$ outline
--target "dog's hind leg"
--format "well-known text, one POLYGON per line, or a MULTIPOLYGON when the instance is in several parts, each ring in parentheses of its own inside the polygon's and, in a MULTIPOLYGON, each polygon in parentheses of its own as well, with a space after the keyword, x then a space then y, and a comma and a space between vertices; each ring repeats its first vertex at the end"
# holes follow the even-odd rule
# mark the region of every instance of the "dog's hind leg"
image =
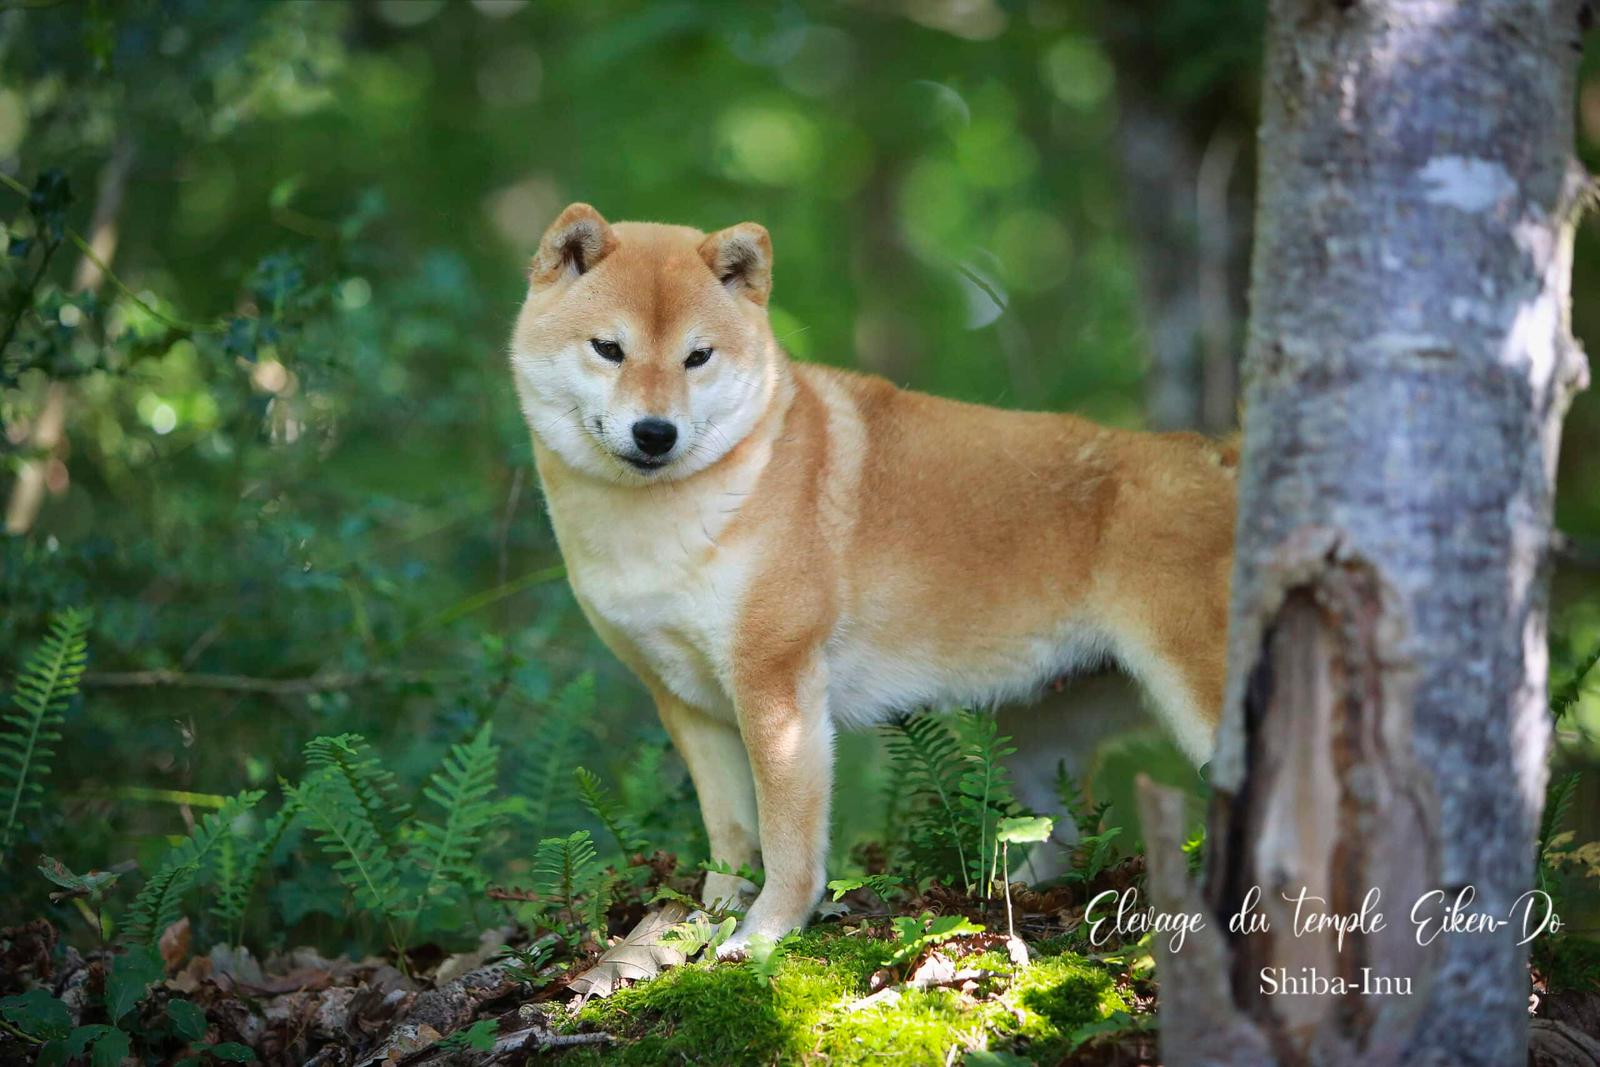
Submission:
POLYGON ((1079 840, 1076 827, 1057 790, 1059 771, 1063 766, 1077 788, 1084 788, 1092 774, 1098 749, 1110 738, 1149 724, 1139 687, 1123 673, 1109 670, 1069 680, 1060 692, 1051 692, 1036 703, 1003 706, 997 714, 1001 733, 1010 737, 1017 751, 1005 760, 1017 799, 1032 812, 1053 817, 1055 825, 1051 840, 1031 847, 1027 858, 1014 864, 1009 877, 1038 885, 1067 872, 1071 848, 1079 840))

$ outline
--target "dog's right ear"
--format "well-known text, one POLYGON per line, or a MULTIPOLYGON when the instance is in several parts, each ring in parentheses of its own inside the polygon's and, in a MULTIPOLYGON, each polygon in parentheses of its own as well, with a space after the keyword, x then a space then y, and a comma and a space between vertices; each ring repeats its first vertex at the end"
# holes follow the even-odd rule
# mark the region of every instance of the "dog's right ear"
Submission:
POLYGON ((585 203, 573 203, 566 208, 544 234, 529 271, 530 283, 534 286, 550 285, 565 276, 578 277, 591 269, 617 248, 618 240, 606 220, 591 206, 585 203))

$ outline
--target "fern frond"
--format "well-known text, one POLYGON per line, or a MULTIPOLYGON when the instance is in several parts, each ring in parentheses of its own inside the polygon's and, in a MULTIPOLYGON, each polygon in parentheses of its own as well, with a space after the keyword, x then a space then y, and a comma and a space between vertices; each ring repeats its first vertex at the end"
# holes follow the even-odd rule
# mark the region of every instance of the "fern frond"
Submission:
POLYGON ((914 863, 925 868, 939 866, 931 857, 948 847, 953 850, 964 880, 970 868, 962 838, 962 819, 958 809, 959 789, 964 768, 960 744, 943 717, 926 711, 894 721, 887 728, 886 746, 897 778, 914 801, 913 808, 907 815, 907 837, 914 863))
POLYGON ((557 802, 567 794, 568 768, 572 766, 584 723, 592 718, 595 707, 595 681, 592 673, 585 673, 563 687, 550 706, 529 748, 531 757, 525 760, 515 783, 517 792, 527 801, 523 816, 534 836, 545 837, 553 826, 557 802))
POLYGON ((1589 652, 1578 660, 1572 675, 1559 685, 1552 689, 1550 697, 1550 710, 1555 721, 1559 723, 1576 705, 1581 697, 1587 678, 1600 663, 1600 643, 1598 643, 1589 652))
POLYGON ((500 749, 492 741, 492 725, 486 723, 469 741, 454 745, 423 791, 423 795, 440 809, 444 817, 441 822, 420 821, 417 825, 417 844, 413 857, 428 877, 417 897, 415 909, 419 913, 426 901, 447 884, 467 882, 472 877, 475 854, 480 844, 500 815, 500 807, 494 802, 500 749))
POLYGON ((183 896, 194 883, 206 860, 231 831, 232 824, 257 804, 265 794, 257 790, 241 793, 228 799, 221 808, 204 817, 184 839, 170 849, 133 901, 124 920, 124 941, 135 944, 154 945, 163 931, 180 917, 183 896))
POLYGON ((1548 786, 1538 838, 1539 851, 1541 858, 1548 852, 1553 838, 1569 813, 1581 776, 1577 773, 1570 773, 1559 778, 1552 778, 1548 786))
POLYGON ((0 853, 8 852, 25 817, 39 810, 43 796, 43 782, 50 771, 61 724, 70 698, 76 694, 87 660, 88 612, 70 608, 55 617, 42 644, 24 664, 13 688, 12 701, 16 710, 0 716, 0 853))
POLYGON ((123 939, 130 944, 151 946, 157 943, 161 933, 180 918, 183 896, 193 884, 199 869, 197 863, 164 864, 146 882, 131 904, 125 920, 123 939))
POLYGON ((219 861, 215 902, 212 909, 212 916, 233 930, 235 943, 242 941, 244 920, 256 887, 272 855, 298 815, 297 807, 291 797, 267 822, 261 836, 240 851, 241 843, 231 835, 220 846, 219 856, 227 859, 219 861))
POLYGON ((602 824, 615 840, 625 857, 648 850, 649 844, 634 819, 625 812, 621 803, 596 774, 580 766, 575 769, 574 774, 580 798, 586 809, 602 824))
POLYGON ((546 838, 539 843, 533 862, 533 880, 535 888, 549 901, 557 904, 598 934, 605 931, 605 913, 611 902, 614 880, 599 864, 594 845, 588 830, 579 830, 565 837, 546 838))
POLYGON ((956 720, 956 734, 960 738, 965 766, 960 779, 960 788, 967 816, 968 829, 977 838, 969 877, 987 893, 996 876, 998 848, 996 833, 1000 819, 1014 813, 1015 804, 1011 797, 1009 773, 1002 760, 1016 752, 1015 748, 1008 745, 1010 738, 1000 734, 997 720, 990 713, 962 711, 956 720))
POLYGON ((309 771, 307 781, 327 773, 343 780, 353 801, 360 806, 368 823, 387 848, 392 849, 398 845, 394 827, 409 814, 409 807, 399 797, 395 776, 384 767, 365 739, 360 734, 349 733, 341 735, 316 737, 305 746, 304 755, 309 771))
POLYGON ((359 803, 344 776, 336 771, 327 771, 315 778, 299 785, 282 782, 284 793, 306 817, 324 851, 333 861, 334 871, 342 883, 355 894, 358 906, 377 913, 388 923, 393 923, 402 908, 398 869, 394 859, 368 815, 367 809, 359 803))

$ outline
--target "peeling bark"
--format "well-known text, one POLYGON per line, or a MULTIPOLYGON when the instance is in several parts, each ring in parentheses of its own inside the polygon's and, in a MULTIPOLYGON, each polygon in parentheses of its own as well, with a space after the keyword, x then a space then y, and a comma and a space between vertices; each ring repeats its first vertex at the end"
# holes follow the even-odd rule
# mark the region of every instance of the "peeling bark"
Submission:
POLYGON ((1473 910, 1504 918, 1531 883, 1549 737, 1546 707, 1546 584, 1560 419, 1588 369, 1568 327, 1571 231, 1589 183, 1572 159, 1573 85, 1580 45, 1580 0, 1366 0, 1273 0, 1268 36, 1238 532, 1230 625, 1229 684, 1213 775, 1207 879, 1193 887, 1160 851, 1181 832, 1180 814, 1154 794, 1144 797, 1155 906, 1204 912, 1211 929, 1163 961, 1162 1048, 1167 1064, 1519 1064, 1527 1058, 1529 985, 1519 928, 1417 943, 1410 910, 1425 893, 1474 888, 1473 910), (1410 996, 1268 996, 1259 973, 1275 967, 1349 977, 1372 971, 1412 980, 1410 996), (1353 913, 1376 887, 1387 928, 1375 934, 1289 933, 1292 894, 1304 887, 1327 913, 1353 913), (1273 932, 1240 937, 1225 924, 1254 885, 1273 932))

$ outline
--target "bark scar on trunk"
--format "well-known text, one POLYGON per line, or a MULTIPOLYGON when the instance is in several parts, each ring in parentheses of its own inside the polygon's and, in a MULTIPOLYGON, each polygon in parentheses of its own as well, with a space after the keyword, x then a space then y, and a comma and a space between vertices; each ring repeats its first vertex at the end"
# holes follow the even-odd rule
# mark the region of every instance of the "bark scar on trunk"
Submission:
POLYGON ((1264 572, 1263 610, 1243 616, 1263 620, 1256 633, 1239 637, 1256 652, 1237 675, 1229 727, 1242 731, 1243 765, 1229 782, 1217 785, 1209 817, 1208 869, 1199 898, 1222 943, 1226 1003, 1237 1021, 1254 1030, 1279 1063, 1290 1064, 1367 1052, 1367 1039, 1381 1020, 1385 1045, 1406 1030, 1437 963, 1435 950, 1416 945, 1409 916, 1413 902, 1440 882, 1439 809, 1428 774, 1413 755, 1411 716, 1416 676, 1403 601, 1374 565, 1335 530, 1310 526, 1291 534, 1264 572), (1342 979, 1349 991, 1341 995, 1283 995, 1285 984, 1310 977, 1342 979), (1247 933, 1228 928, 1252 894, 1271 930, 1247 933), (1309 920, 1321 915, 1344 917, 1382 915, 1365 923, 1369 932, 1346 932, 1309 920), (1370 996, 1376 978, 1409 980, 1412 996, 1370 996))

